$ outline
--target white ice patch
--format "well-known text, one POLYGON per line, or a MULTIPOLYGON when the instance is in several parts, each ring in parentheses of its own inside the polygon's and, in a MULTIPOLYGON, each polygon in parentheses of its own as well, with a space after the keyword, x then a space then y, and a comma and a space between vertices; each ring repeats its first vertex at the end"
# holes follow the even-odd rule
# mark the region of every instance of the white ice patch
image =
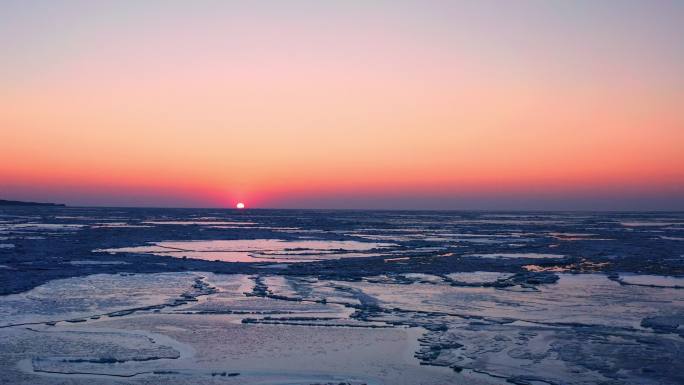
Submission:
POLYGON ((387 243, 347 241, 307 240, 290 241, 277 239, 251 239, 249 240, 219 240, 197 241, 167 241, 145 246, 109 249, 98 249, 93 252, 122 253, 140 253, 174 257, 179 258, 186 257, 207 260, 217 260, 227 262, 301 262, 331 259, 365 257, 379 255, 369 251, 386 248, 396 245, 387 243))
POLYGON ((13 224, 6 226, 10 230, 31 230, 29 231, 38 230, 61 231, 71 231, 78 230, 86 225, 74 224, 60 224, 38 223, 21 223, 19 224, 13 224))
POLYGON ((513 258, 525 258, 534 259, 557 258, 565 258, 565 256, 558 254, 536 253, 491 253, 487 254, 470 254, 465 256, 493 259, 506 258, 506 259, 513 258))
POLYGON ((665 236, 660 236, 659 238, 661 239, 668 240, 680 241, 684 241, 684 237, 665 236))
POLYGON ((255 222, 239 221, 146 221, 142 223, 156 225, 189 225, 212 226, 223 225, 240 226, 244 226, 255 225, 255 222))
POLYGON ((447 277, 456 282, 467 284, 477 284, 492 283, 498 280, 506 279, 514 274, 509 273, 489 272, 476 271, 478 272, 467 272, 455 273, 447 274, 447 277))
POLYGON ((621 273, 619 277, 620 281, 629 284, 646 286, 667 287, 679 287, 684 288, 684 277, 680 277, 656 275, 636 274, 621 273))
POLYGON ((130 264, 129 262, 121 261, 97 261, 85 260, 82 260, 78 261, 70 261, 69 263, 72 265, 119 265, 130 264))

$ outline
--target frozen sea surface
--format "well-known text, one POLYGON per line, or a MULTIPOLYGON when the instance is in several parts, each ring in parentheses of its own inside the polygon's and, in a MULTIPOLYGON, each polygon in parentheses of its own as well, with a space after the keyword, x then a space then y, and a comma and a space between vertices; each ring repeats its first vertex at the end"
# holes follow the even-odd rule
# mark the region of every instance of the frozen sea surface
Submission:
POLYGON ((684 384, 682 357, 684 349, 684 215, 680 213, 516 213, 114 209, 68 208, 0 208, 0 244, 0 265, 0 383, 15 384, 342 384, 405 385, 422 384, 684 384))

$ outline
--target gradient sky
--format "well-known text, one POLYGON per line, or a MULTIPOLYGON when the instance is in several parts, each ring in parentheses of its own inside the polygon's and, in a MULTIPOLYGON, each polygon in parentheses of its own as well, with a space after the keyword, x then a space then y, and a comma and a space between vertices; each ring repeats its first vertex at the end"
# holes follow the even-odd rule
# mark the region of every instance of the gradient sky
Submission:
POLYGON ((684 1, 503 1, 62 1, 0 0, 0 198, 52 201, 78 205, 232 206, 239 200, 252 207, 490 209, 684 209, 684 1))

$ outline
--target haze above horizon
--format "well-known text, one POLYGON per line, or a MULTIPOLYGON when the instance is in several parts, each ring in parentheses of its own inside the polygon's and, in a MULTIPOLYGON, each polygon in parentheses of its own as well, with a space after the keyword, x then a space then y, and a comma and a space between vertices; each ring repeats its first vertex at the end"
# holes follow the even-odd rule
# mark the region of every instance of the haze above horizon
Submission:
POLYGON ((317 2, 313 1, 18 1, 0 2, 0 48, 3 68, 0 72, 0 199, 54 202, 86 206, 234 207, 240 201, 248 207, 402 209, 563 210, 684 210, 684 1, 376 1, 317 2))

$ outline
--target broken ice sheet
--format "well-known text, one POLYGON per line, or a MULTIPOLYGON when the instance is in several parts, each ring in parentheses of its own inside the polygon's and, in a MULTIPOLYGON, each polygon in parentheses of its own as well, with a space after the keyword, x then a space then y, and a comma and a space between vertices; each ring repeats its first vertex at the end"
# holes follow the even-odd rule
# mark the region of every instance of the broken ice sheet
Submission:
POLYGON ((11 324, 34 323, 82 318, 132 308, 163 304, 177 297, 191 287, 198 275, 191 273, 166 273, 162 274, 137 274, 133 275, 101 274, 52 281, 24 293, 4 296, 0 297, 0 328, 11 324))

